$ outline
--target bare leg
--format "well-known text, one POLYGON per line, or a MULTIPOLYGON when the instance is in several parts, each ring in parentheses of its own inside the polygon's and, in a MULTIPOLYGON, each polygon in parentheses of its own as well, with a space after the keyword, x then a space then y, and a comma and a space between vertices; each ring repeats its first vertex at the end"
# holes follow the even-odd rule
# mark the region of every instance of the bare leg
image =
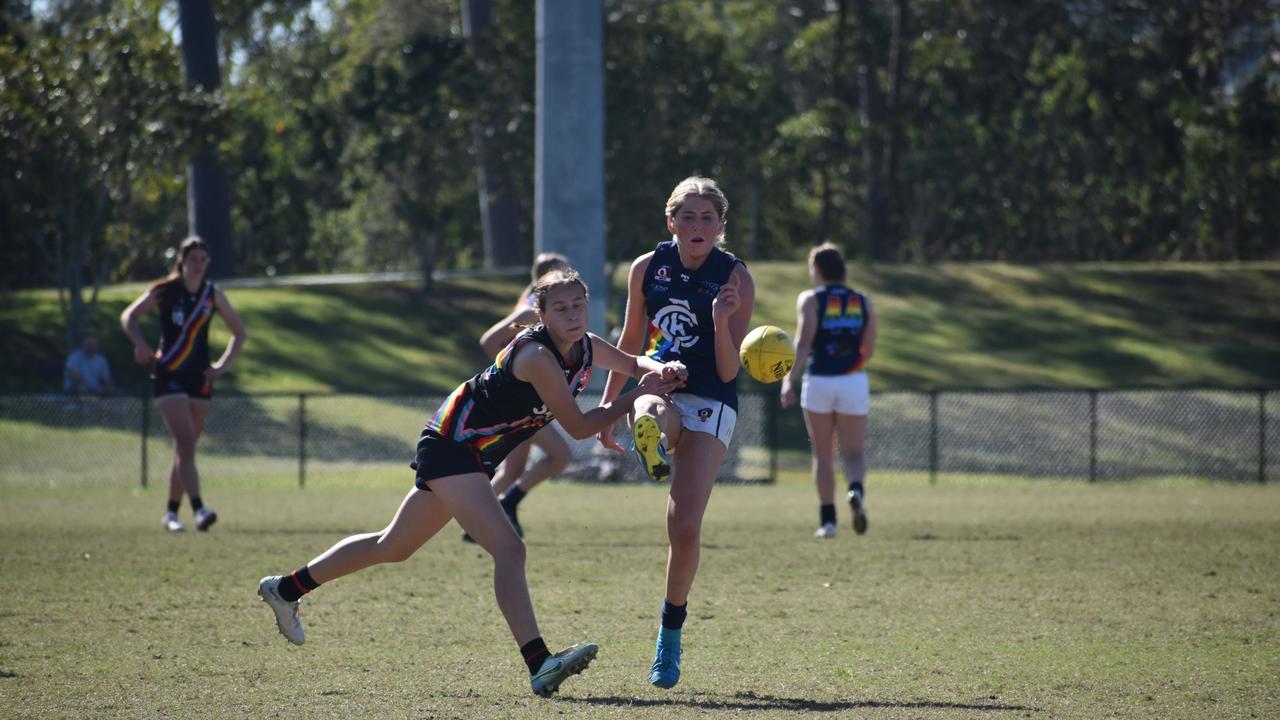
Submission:
POLYGON ((495 496, 500 496, 521 478, 525 472, 533 442, 532 438, 513 449, 499 465, 491 482, 495 496))
MULTIPOLYGON (((185 395, 172 394, 157 398, 155 404, 166 423, 174 442, 174 456, 170 476, 170 500, 181 500, 183 490, 191 497, 200 497, 199 477, 195 462, 195 445, 199 435, 203 428, 203 416, 198 431, 192 408, 193 402, 185 395)), ((207 402, 203 412, 207 416, 207 402)))
POLYGON ((858 415, 835 414, 835 432, 839 438, 839 443, 844 472, 847 483, 864 482, 866 470, 864 455, 864 442, 867 425, 867 415, 858 415))
POLYGON ((442 502, 432 494, 415 488, 405 497, 390 524, 381 531, 348 536, 309 562, 306 567, 317 583, 325 583, 372 565, 390 562, 400 562, 409 558, 453 517, 442 502))
POLYGON ((526 469, 516 481, 526 494, 543 481, 563 471, 568 465, 572 457, 572 451, 565 439, 553 425, 548 425, 535 434, 525 445, 535 444, 544 451, 545 455, 526 469))
POLYGON ((718 471, 728 449, 715 437, 706 433, 688 431, 682 433, 682 438, 675 452, 667 512, 667 530, 670 544, 666 580, 666 600, 675 605, 685 605, 699 565, 701 524, 718 471))
POLYGON ((473 474, 446 477, 430 481, 432 490, 452 513, 466 532, 494 558, 494 591, 497 602, 517 643, 522 646, 540 636, 528 588, 525 569, 526 547, 515 532, 493 494, 483 481, 484 475, 473 474))
POLYGON ((835 440, 834 427, 836 417, 834 413, 816 413, 805 410, 804 417, 811 443, 811 457, 813 477, 820 504, 829 505, 834 503, 834 460, 835 440))

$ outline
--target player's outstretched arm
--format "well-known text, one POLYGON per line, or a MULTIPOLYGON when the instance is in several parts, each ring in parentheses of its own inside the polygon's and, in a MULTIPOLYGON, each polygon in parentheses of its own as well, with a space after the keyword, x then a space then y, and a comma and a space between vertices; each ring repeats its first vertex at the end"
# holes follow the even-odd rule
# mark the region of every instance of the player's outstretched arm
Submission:
POLYGON ((577 440, 589 438, 612 424, 629 410, 634 399, 644 394, 664 394, 682 386, 684 381, 676 378, 664 379, 660 373, 649 373, 643 376, 639 384, 610 403, 582 412, 565 381, 563 371, 553 353, 541 344, 529 342, 522 346, 513 360, 513 372, 516 377, 533 385, 546 407, 566 431, 577 440))

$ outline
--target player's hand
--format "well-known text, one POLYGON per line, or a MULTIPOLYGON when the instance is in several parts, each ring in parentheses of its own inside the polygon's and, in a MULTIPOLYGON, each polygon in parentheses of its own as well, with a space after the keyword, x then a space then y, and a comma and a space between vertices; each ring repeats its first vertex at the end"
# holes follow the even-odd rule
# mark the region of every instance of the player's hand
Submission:
POLYGON ((211 383, 224 375, 226 371, 224 367, 212 365, 205 369, 203 374, 207 382, 211 383))
POLYGON ((797 397, 789 375, 783 377, 780 393, 780 401, 783 408, 790 408, 796 404, 797 397))
POLYGON ((740 281, 737 275, 731 275, 729 281, 721 287, 712 305, 713 321, 726 319, 734 314, 741 302, 741 298, 739 294, 739 287, 740 281))
POLYGON ((625 449, 613 439, 613 428, 611 426, 597 433, 597 438, 603 447, 619 453, 626 453, 625 449))
POLYGON ((676 379, 686 383, 688 376, 688 369, 681 361, 671 361, 664 364, 662 370, 662 377, 665 379, 676 379))
POLYGON ((140 365, 146 365, 151 363, 155 359, 155 351, 145 344, 140 346, 134 345, 134 362, 140 365))
POLYGON ((647 372, 640 380, 636 388, 637 395, 665 395, 673 390, 684 386, 685 380, 676 377, 664 378, 665 370, 661 372, 647 372))

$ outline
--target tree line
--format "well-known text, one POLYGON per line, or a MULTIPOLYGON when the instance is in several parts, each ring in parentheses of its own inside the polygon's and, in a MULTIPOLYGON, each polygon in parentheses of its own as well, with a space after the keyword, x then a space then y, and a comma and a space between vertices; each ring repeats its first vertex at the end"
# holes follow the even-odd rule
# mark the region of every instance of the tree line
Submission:
MULTIPOLYGON (((1280 2, 1258 0, 605 0, 607 256, 628 259, 663 238, 662 206, 673 183, 694 172, 718 177, 731 197, 729 245, 748 258, 796 258, 824 239, 839 243, 855 258, 877 262, 1275 259, 1280 252, 1280 2)), ((0 0, 0 230, 10 261, 0 266, 3 287, 57 285, 80 297, 102 283, 163 275, 169 250, 187 233, 186 166, 212 152, 229 178, 236 273, 255 275, 521 264, 532 255, 536 5, 528 0, 213 0, 223 83, 215 93, 193 90, 183 78, 176 3, 159 0, 0 0), (480 184, 500 237, 483 244, 480 184)))

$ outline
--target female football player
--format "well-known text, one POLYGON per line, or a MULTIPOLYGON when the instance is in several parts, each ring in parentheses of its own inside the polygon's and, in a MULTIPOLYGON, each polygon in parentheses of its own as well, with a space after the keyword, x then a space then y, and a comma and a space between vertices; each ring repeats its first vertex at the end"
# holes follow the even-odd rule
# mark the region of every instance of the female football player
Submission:
POLYGON ((522 331, 499 354, 492 365, 461 385, 448 397, 422 431, 415 460, 416 481, 385 530, 348 536, 289 575, 263 577, 258 592, 274 611, 279 631, 291 642, 302 645, 305 635, 297 614, 300 598, 320 585, 375 564, 407 560, 453 517, 493 557, 495 598, 529 670, 532 690, 543 697, 554 693, 564 679, 583 670, 599 650, 595 644, 576 645, 552 656, 539 633, 525 575, 525 546, 507 519, 489 485, 495 467, 509 452, 556 418, 574 438, 588 438, 622 416, 636 397, 646 393, 664 393, 681 386, 686 373, 680 363, 663 363, 627 354, 588 332, 587 287, 573 271, 554 271, 540 278, 534 289, 540 325, 522 331), (618 373, 642 377, 637 387, 614 403, 582 413, 574 398, 586 385, 595 364, 618 373))
POLYGON ((191 236, 179 246, 174 269, 171 274, 150 284, 146 291, 125 309, 120 317, 123 330, 133 344, 135 362, 150 366, 155 405, 165 421, 174 442, 174 455, 169 476, 168 508, 163 518, 164 527, 172 532, 185 531, 178 512, 184 491, 190 499, 198 531, 206 531, 218 520, 216 512, 203 504, 200 481, 195 459, 195 449, 206 423, 215 380, 224 374, 245 343, 246 333, 242 321, 223 292, 204 278, 211 259, 207 247, 200 237, 191 236), (209 322, 216 312, 231 332, 230 341, 217 361, 211 363, 208 338, 209 322), (159 310, 161 332, 159 347, 154 351, 140 331, 140 317, 154 310, 159 310))
MULTIPOLYGON (((628 353, 641 353, 659 361, 680 360, 688 369, 688 381, 680 391, 668 397, 646 391, 632 402, 634 447, 648 476, 656 481, 671 477, 666 524, 669 543, 664 600, 650 682, 661 688, 674 687, 680 676, 681 633, 687 610, 687 601, 699 563, 701 524, 716 475, 725 456, 736 422, 739 347, 747 332, 754 304, 754 282, 743 261, 720 248, 726 224, 727 198, 713 180, 690 176, 675 187, 666 204, 666 227, 672 237, 636 259, 630 269, 625 316, 619 347, 628 353)), ((610 373, 601 402, 614 400, 626 380, 623 373, 610 373)), ((598 437, 605 446, 622 452, 607 427, 598 437)))
POLYGON ((819 499, 820 525, 814 537, 834 538, 837 526, 834 499, 834 468, 835 442, 838 437, 854 531, 859 534, 867 532, 868 524, 864 482, 865 478, 864 443, 869 407, 869 386, 865 367, 875 349, 876 319, 868 296, 845 285, 846 266, 840 251, 833 245, 825 243, 809 252, 809 271, 815 288, 801 292, 797 300, 797 358, 806 360, 796 363, 781 383, 781 405, 788 408, 796 403, 795 387, 802 373, 800 401, 811 442, 813 476, 819 499))
MULTIPOLYGON (((519 536, 523 537, 523 530, 518 519, 518 505, 542 481, 564 470, 572 458, 571 448, 552 422, 540 430, 529 440, 512 450, 498 467, 491 483, 504 511, 519 536), (543 457, 528 467, 529 452, 534 444, 543 452, 543 457)), ((536 297, 533 293, 533 286, 539 278, 551 271, 569 269, 569 263, 565 257, 557 253, 539 253, 531 268, 532 281, 522 292, 513 311, 486 331, 479 340, 486 357, 494 357, 518 332, 520 327, 537 323, 536 297)), ((463 534, 464 540, 471 541, 470 535, 463 534)))

